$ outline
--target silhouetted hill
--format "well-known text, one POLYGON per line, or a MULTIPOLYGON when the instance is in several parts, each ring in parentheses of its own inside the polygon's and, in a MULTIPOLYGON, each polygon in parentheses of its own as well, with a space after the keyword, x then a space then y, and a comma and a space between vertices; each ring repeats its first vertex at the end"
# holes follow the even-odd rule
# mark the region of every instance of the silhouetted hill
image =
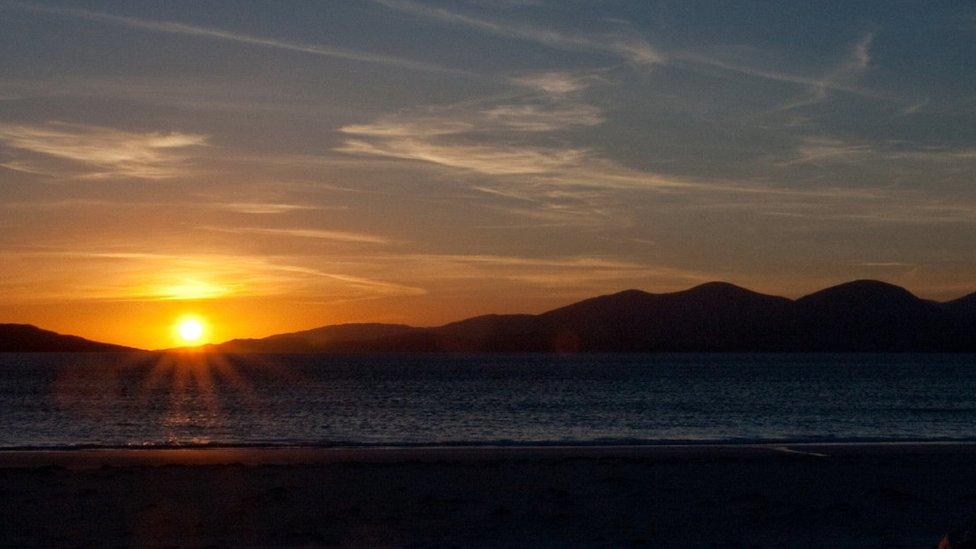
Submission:
POLYGON ((633 290, 592 298, 536 315, 485 315, 432 328, 405 328, 400 332, 380 337, 325 341, 319 350, 330 352, 760 352, 827 352, 976 351, 972 317, 976 307, 976 295, 943 304, 917 298, 905 289, 882 282, 861 280, 835 286, 795 300, 762 294, 727 283, 712 282, 679 292, 656 294, 633 290))
POLYGON ((929 351, 953 349, 956 345, 954 323, 938 304, 918 298, 903 288, 879 281, 859 280, 825 289, 801 298, 795 302, 797 344, 802 351, 929 351))
POLYGON ((0 324, 0 352, 103 352, 134 351, 137 349, 116 345, 92 341, 77 336, 63 335, 26 324, 0 324))
POLYGON ((349 324, 331 325, 303 331, 275 335, 258 339, 237 339, 219 344, 207 345, 203 349, 228 353, 267 353, 312 352, 327 350, 330 345, 340 342, 355 342, 383 338, 416 329, 406 325, 394 324, 360 323, 362 324, 349 324))
POLYGON ((976 292, 957 299, 943 303, 942 308, 948 312, 952 317, 954 324, 961 333, 959 337, 962 341, 963 347, 967 349, 976 349, 976 292))
POLYGON ((551 326, 556 341, 564 350, 605 351, 705 351, 778 350, 782 348, 783 331, 788 324, 790 299, 753 292, 727 283, 712 282, 679 292, 655 294, 632 290, 590 299, 539 315, 551 326))
POLYGON ((943 308, 953 314, 961 318, 976 320, 976 292, 957 299, 943 303, 943 308))

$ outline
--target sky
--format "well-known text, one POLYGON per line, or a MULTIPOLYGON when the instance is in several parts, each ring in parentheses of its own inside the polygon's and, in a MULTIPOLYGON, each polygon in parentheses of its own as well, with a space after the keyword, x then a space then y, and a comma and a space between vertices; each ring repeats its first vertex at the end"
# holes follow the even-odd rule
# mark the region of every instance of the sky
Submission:
POLYGON ((717 279, 792 298, 848 279, 871 278, 903 285, 921 297, 947 300, 976 290, 976 4, 969 2, 758 2, 543 0, 252 2, 0 2, 0 322, 27 322, 66 333, 149 348, 170 346, 175 319, 191 313, 207 320, 207 340, 254 337, 336 323, 370 321, 434 325, 482 313, 539 312, 579 299, 631 288, 666 293, 717 279))

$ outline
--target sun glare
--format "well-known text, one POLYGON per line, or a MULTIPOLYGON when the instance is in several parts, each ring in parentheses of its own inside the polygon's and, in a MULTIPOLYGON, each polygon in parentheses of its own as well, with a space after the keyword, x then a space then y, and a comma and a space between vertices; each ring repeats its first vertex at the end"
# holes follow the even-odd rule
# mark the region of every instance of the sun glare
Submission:
POLYGON ((205 333, 205 326, 203 321, 196 317, 184 317, 177 322, 176 327, 176 332, 180 341, 185 344, 196 344, 201 342, 205 333))

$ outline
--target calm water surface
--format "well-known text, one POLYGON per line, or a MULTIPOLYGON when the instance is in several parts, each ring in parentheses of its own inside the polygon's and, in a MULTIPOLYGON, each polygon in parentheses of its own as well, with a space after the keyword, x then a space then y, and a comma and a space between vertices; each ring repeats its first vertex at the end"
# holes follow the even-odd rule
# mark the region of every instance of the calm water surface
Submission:
POLYGON ((201 356, 0 354, 0 448, 226 445, 479 444, 577 443, 585 444, 734 441, 976 440, 976 355, 633 355, 321 356, 299 355, 209 358, 201 356))

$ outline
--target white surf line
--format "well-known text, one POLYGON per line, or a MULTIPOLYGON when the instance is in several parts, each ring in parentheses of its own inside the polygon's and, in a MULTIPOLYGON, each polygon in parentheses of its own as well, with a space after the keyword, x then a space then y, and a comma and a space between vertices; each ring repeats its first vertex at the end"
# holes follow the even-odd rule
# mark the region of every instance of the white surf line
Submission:
POLYGON ((792 449, 783 445, 778 447, 772 447, 773 450, 785 453, 805 455, 809 456, 822 457, 829 457, 828 454, 813 452, 809 452, 792 449))

